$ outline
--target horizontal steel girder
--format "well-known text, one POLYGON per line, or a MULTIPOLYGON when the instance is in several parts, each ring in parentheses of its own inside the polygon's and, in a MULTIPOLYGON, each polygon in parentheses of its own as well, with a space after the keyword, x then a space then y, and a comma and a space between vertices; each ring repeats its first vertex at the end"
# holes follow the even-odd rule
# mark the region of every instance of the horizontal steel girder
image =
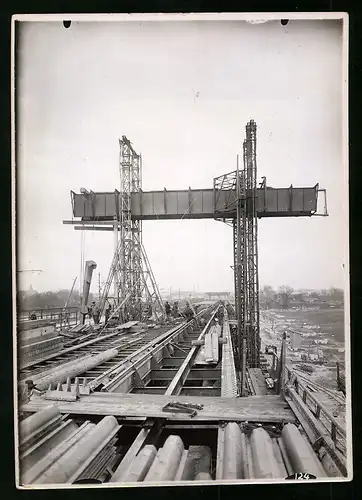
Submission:
MULTIPOLYGON (((219 190, 209 189, 195 190, 168 191, 136 192, 131 193, 131 219, 136 220, 196 219, 212 218, 231 219, 236 217, 236 193, 232 190, 219 190)), ((318 185, 313 187, 293 188, 257 188, 257 217, 282 217, 311 216, 317 212, 318 185)), ((113 230, 115 221, 118 216, 118 203, 119 193, 107 193, 103 192, 95 193, 90 197, 72 192, 73 216, 76 220, 62 222, 66 224, 91 224, 105 230, 113 230)))

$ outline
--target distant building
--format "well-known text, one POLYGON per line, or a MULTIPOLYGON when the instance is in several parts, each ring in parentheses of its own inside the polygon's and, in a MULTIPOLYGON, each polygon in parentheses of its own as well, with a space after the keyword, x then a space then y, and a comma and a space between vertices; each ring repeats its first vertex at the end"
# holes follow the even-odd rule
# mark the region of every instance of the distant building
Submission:
POLYGON ((230 298, 231 292, 206 292, 205 294, 208 298, 210 300, 214 299, 217 300, 227 300, 230 298))
POLYGON ((32 285, 30 283, 30 285, 29 289, 23 292, 25 298, 27 298, 37 294, 37 291, 33 289, 32 285))

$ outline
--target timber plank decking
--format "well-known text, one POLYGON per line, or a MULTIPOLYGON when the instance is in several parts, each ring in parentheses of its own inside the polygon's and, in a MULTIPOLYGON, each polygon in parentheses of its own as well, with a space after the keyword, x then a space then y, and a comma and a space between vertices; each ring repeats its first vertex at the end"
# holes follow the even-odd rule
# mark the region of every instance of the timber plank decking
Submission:
POLYGON ((204 406, 202 410, 198 411, 196 416, 191 419, 195 421, 218 421, 291 422, 295 422, 296 418, 286 402, 279 396, 272 395, 237 398, 205 397, 152 395, 142 394, 143 395, 131 394, 94 393, 88 396, 81 396, 80 400, 72 403, 51 401, 40 398, 21 406, 20 411, 30 413, 41 410, 51 405, 56 405, 62 413, 71 414, 96 415, 112 415, 120 417, 136 417, 166 418, 172 420, 184 420, 190 418, 186 413, 166 413, 161 410, 167 403, 175 401, 180 402, 196 403, 204 406))

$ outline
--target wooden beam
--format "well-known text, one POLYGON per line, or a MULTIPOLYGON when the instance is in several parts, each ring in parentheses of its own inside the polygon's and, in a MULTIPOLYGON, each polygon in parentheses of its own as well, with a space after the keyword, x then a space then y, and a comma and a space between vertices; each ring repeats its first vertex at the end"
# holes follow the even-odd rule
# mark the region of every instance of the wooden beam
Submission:
MULTIPOLYGON (((81 396, 77 402, 53 402, 59 409, 62 414, 83 415, 111 415, 138 420, 142 417, 155 418, 162 418, 170 420, 185 420, 185 414, 172 414, 161 411, 163 407, 168 403, 176 401, 182 403, 197 403, 203 405, 203 409, 197 412, 197 415, 193 417, 193 421, 214 421, 283 422, 295 422, 296 418, 286 402, 278 396, 273 395, 236 398, 177 396, 171 396, 152 394, 143 394, 141 399, 138 394, 110 393, 94 393, 88 396, 81 396)), ((20 412, 34 413, 49 406, 49 402, 41 398, 20 406, 20 412)))
POLYGON ((228 313, 226 309, 224 309, 223 338, 227 341, 222 346, 222 355, 221 364, 222 368, 221 379, 221 395, 224 397, 237 397, 238 394, 237 379, 232 344, 229 324, 228 313))

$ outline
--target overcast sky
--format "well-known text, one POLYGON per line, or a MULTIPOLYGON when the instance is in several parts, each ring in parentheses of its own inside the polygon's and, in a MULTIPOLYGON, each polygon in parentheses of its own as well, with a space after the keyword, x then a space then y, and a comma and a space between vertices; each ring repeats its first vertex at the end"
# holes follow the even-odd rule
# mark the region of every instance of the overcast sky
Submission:
MULTIPOLYGON (((80 186, 97 191, 112 191, 120 188, 118 168, 119 136, 126 135, 143 157, 143 190, 163 189, 212 188, 213 178, 236 168, 236 155, 241 151, 246 122, 252 118, 257 122, 257 147, 258 177, 265 176, 272 187, 313 186, 317 183, 327 189, 329 218, 262 219, 259 223, 259 284, 289 285, 295 288, 323 288, 343 285, 343 186, 341 103, 342 25, 337 21, 291 21, 284 27, 277 21, 254 25, 243 22, 195 22, 73 22, 68 30, 60 22, 22 23, 17 65, 18 195, 18 270, 41 269, 41 274, 20 273, 20 288, 28 288, 30 284, 39 291, 71 287, 73 279, 80 274, 81 250, 81 232, 61 223, 71 217, 70 189, 79 192, 80 186)), ((143 241, 160 288, 206 291, 233 290, 232 229, 219 221, 148 221, 143 223, 143 241)), ((102 280, 107 275, 113 252, 113 233, 86 231, 85 236, 85 259, 96 260, 102 280)))

